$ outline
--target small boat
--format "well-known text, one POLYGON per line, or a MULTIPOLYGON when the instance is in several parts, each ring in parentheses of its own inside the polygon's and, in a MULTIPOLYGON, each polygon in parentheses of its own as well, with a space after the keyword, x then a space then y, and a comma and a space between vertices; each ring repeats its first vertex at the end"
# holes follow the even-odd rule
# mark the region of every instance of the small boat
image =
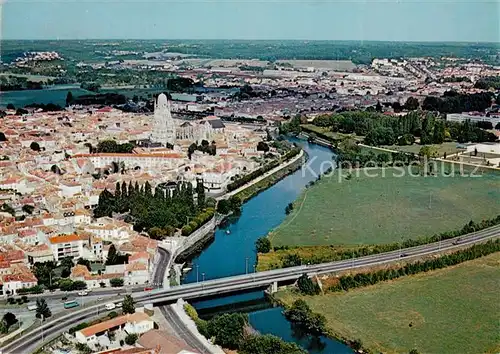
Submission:
POLYGON ((185 267, 187 268, 183 268, 183 272, 186 273, 190 271, 191 270, 193 269, 189 267, 185 267))
POLYGON ((226 230, 226 232, 224 232, 228 235, 231 233, 230 230, 226 230))

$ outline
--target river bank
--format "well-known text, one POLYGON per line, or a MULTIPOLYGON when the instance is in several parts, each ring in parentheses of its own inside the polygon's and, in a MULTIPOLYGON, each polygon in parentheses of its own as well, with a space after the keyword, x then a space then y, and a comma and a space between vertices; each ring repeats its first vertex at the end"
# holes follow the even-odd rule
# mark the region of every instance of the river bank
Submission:
POLYGON ((498 352, 498 307, 497 302, 498 278, 500 274, 500 254, 499 252, 442 269, 430 271, 343 292, 312 296, 302 296, 287 290, 273 294, 277 301, 288 306, 299 298, 304 300, 313 311, 321 313, 327 318, 329 331, 337 338, 358 338, 369 352, 398 353, 407 353, 414 349, 422 353, 491 353, 498 352))
MULTIPOLYGON (((285 217, 285 208, 289 203, 294 201, 310 182, 316 180, 324 162, 331 162, 334 155, 331 149, 296 138, 290 138, 290 142, 297 143, 308 157, 307 168, 301 168, 289 174, 268 188, 262 191, 246 201, 241 208, 241 214, 237 217, 228 219, 227 225, 220 225, 215 231, 215 238, 203 252, 196 257, 192 259, 191 270, 186 273, 183 279, 183 283, 192 283, 204 275, 206 280, 251 272, 256 264, 257 253, 255 247, 256 240, 265 235, 275 227, 279 225, 285 217)), ((310 353, 321 354, 337 353, 342 354, 351 354, 352 350, 343 344, 327 337, 319 341, 298 336, 282 313, 281 308, 265 306, 265 299, 263 291, 252 292, 193 302, 193 306, 204 313, 210 313, 210 309, 222 306, 228 306, 223 312, 240 311, 248 313, 250 324, 262 334, 273 334, 281 338, 298 344, 310 353), (261 305, 240 309, 239 303, 260 301, 261 305)))

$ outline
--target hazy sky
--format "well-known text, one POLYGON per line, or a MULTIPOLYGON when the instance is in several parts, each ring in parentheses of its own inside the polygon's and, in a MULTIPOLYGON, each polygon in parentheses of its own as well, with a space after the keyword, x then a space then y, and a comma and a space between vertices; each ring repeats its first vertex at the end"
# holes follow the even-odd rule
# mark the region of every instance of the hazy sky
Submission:
POLYGON ((109 38, 152 39, 320 39, 345 40, 441 41, 475 41, 500 42, 500 0, 298 0, 158 0, 154 1, 106 0, 93 1, 81 0, 1 0, 1 39, 105 39, 109 38))

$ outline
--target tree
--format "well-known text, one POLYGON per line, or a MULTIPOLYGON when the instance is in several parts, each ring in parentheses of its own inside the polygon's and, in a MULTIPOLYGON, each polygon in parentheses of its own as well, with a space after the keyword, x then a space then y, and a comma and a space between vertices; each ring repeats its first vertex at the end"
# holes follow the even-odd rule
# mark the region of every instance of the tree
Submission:
POLYGON ((266 253, 270 252, 271 248, 271 241, 266 237, 262 237, 256 240, 256 249, 258 253, 266 253))
POLYGON ((283 262, 283 267, 290 267, 299 266, 302 264, 302 260, 300 256, 297 254, 287 254, 284 259, 283 262))
POLYGON ((5 203, 1 205, 0 210, 8 213, 15 217, 16 214, 15 209, 10 205, 6 203, 5 203))
POLYGON ((248 319, 247 315, 239 313, 233 313, 229 314, 224 314, 213 318, 208 322, 207 327, 208 334, 212 337, 215 337, 215 343, 225 348, 234 349, 238 349, 243 340, 245 327, 248 323, 248 319))
MULTIPOLYGON (((500 122, 496 124, 495 127, 496 130, 500 130, 500 122)), ((499 96, 500 98, 500 95, 499 96)))
POLYGON ((239 353, 244 354, 306 354, 307 352, 296 344, 294 343, 284 341, 280 338, 273 335, 266 334, 268 335, 252 335, 245 339, 238 351, 239 353))
POLYGON ((307 318, 312 312, 305 301, 301 299, 299 299, 294 302, 290 308, 286 309, 284 313, 286 318, 291 322, 300 324, 301 323, 305 323, 307 320, 307 318))
POLYGON ((257 147, 257 151, 269 152, 269 148, 268 144, 262 141, 260 142, 258 142, 257 147))
POLYGON ((109 248, 107 258, 105 264, 106 265, 112 265, 116 264, 117 255, 117 251, 115 246, 113 245, 115 244, 111 244, 109 248))
POLYGON ((197 150, 197 146, 196 143, 192 143, 188 148, 188 158, 191 159, 192 154, 197 150))
POLYGON ((138 338, 138 335, 134 333, 129 333, 125 338, 125 343, 128 345, 134 345, 136 342, 138 338))
POLYGON ((314 295, 319 294, 320 290, 319 285, 315 283, 311 280, 307 274, 303 274, 298 280, 297 285, 302 294, 309 295, 314 295))
POLYGON ((404 105, 404 108, 409 111, 418 109, 419 105, 419 102, 417 98, 413 97, 409 97, 404 105))
POLYGON ((113 278, 109 280, 112 287, 122 287, 124 284, 124 279, 122 278, 113 278))
POLYGON ((68 106, 72 103, 73 99, 73 96, 71 91, 68 91, 66 98, 66 106, 68 106))
POLYGON ((410 350, 409 353, 410 354, 419 354, 419 351, 415 348, 414 348, 410 350))
POLYGON ((78 351, 79 353, 84 354, 91 354, 93 352, 91 348, 86 344, 80 343, 76 343, 75 347, 78 351))
POLYGON ((2 132, 0 132, 0 142, 7 141, 7 139, 4 133, 2 132))
POLYGON ((16 317, 13 313, 9 312, 8 312, 3 316, 2 320, 7 330, 13 325, 17 323, 18 321, 16 317))
POLYGON ((196 188, 197 200, 198 208, 203 209, 206 205, 205 188, 204 190, 203 180, 199 180, 198 179, 196 188))
POLYGON ((52 314, 45 300, 46 299, 41 298, 36 300, 36 307, 37 305, 36 312, 36 317, 45 319, 51 317, 52 314))
POLYGON ((419 156, 422 157, 430 158, 434 158, 438 156, 438 153, 436 148, 432 146, 422 146, 419 151, 419 156))
POLYGON ((52 172, 56 174, 61 175, 62 173, 61 169, 56 165, 55 164, 51 166, 51 172, 52 172))
POLYGON ((72 269, 74 265, 73 260, 71 257, 65 257, 61 260, 60 265, 62 269, 61 276, 61 277, 66 278, 71 274, 71 269, 72 269))
POLYGON ((91 265, 89 260, 82 258, 80 258, 77 260, 77 264, 81 265, 85 265, 90 272, 91 270, 91 265))
POLYGON ((323 335, 326 331, 326 319, 322 314, 313 313, 304 300, 300 299, 294 302, 291 307, 284 311, 285 317, 293 324, 298 326, 302 330, 306 333, 313 336, 318 336, 323 335))
POLYGON ((25 204, 27 205, 23 205, 22 208, 23 212, 24 212, 31 215, 33 212, 35 208, 33 205, 25 204))
POLYGON ((122 306, 122 310, 124 314, 131 314, 135 313, 135 302, 133 298, 129 295, 125 295, 122 306))
POLYGON ((229 214, 231 211, 231 206, 228 200, 224 199, 221 199, 217 204, 217 212, 224 215, 229 214))
POLYGON ((30 148, 34 151, 41 151, 40 145, 36 142, 32 142, 30 145, 30 148))
POLYGON ((6 110, 15 110, 15 106, 11 103, 7 104, 6 108, 8 109, 6 110))

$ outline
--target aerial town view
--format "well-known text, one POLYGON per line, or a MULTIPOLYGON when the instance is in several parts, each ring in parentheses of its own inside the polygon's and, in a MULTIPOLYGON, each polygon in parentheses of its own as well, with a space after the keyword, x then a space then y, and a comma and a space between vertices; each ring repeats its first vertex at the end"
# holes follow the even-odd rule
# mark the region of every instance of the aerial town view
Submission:
POLYGON ((0 5, 0 354, 133 354, 351 354, 355 353, 450 354, 500 353, 500 4, 496 1, 467 2, 455 0, 419 3, 411 0, 302 2, 284 1, 103 1, 59 2, 7 0, 0 5))

